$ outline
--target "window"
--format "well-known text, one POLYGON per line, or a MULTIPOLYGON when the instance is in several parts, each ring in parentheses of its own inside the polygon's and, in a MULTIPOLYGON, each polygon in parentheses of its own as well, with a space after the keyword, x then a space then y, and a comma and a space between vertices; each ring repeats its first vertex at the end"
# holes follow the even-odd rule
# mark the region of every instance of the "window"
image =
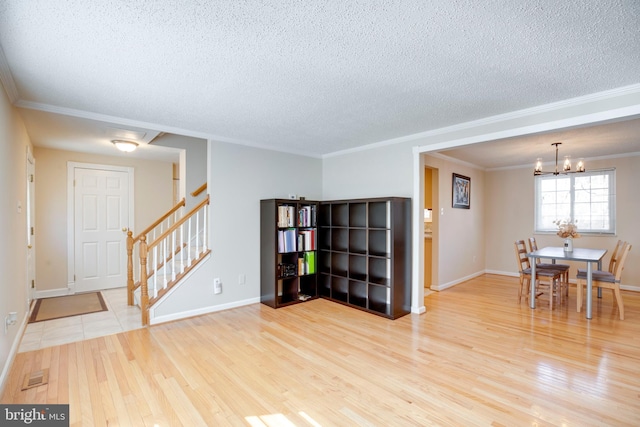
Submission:
POLYGON ((547 175, 535 177, 535 232, 557 232, 556 220, 569 219, 577 220, 578 231, 582 234, 615 234, 615 169, 606 169, 575 174, 561 175, 547 175))

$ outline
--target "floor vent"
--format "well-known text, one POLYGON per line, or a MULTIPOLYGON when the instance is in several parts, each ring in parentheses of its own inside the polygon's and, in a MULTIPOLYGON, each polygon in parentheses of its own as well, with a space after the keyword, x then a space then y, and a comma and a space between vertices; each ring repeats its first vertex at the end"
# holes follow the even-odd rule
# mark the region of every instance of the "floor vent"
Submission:
POLYGON ((25 375, 23 383, 22 390, 25 390, 47 384, 49 376, 49 369, 47 368, 42 370, 33 372, 30 374, 25 375))

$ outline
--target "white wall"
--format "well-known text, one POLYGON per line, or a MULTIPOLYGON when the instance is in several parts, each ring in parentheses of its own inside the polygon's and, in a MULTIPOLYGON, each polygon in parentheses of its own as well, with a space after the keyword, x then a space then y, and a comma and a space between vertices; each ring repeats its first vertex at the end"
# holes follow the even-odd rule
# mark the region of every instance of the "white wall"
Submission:
POLYGON ((10 105, 4 90, 0 88, 0 226, 2 233, 0 247, 0 271, 2 275, 0 282, 0 395, 1 395, 9 368, 17 350, 22 331, 26 324, 28 309, 28 301, 26 265, 26 223, 26 158, 27 148, 31 144, 18 111, 10 105), (5 318, 9 312, 17 312, 17 324, 8 328, 6 334, 4 330, 5 318), (19 203, 22 207, 21 212, 18 208, 19 203))
POLYGON ((135 222, 132 226, 134 233, 141 231, 172 207, 172 164, 168 162, 153 161, 126 157, 103 156, 42 148, 35 148, 34 153, 36 160, 36 227, 37 233, 36 254, 36 291, 45 295, 50 295, 52 291, 62 294, 66 293, 68 280, 67 259, 67 165, 69 161, 85 163, 132 167, 134 171, 134 208, 135 222))
POLYGON ((323 200, 333 200, 393 196, 406 197, 412 197, 412 182, 413 176, 411 147, 406 145, 389 145, 369 149, 325 157, 322 162, 323 178, 322 186, 323 200))
POLYGON ((322 195, 322 160, 313 158, 219 142, 211 142, 209 146, 210 177, 208 183, 210 197, 210 231, 212 256, 185 284, 174 291, 171 299, 158 305, 154 314, 161 320, 170 320, 177 312, 193 315, 258 301, 260 294, 260 199, 287 198, 289 194, 303 196, 310 200, 318 200, 322 195), (213 295, 213 278, 221 278, 223 293, 213 295), (238 284, 239 274, 246 274, 246 284, 238 284))

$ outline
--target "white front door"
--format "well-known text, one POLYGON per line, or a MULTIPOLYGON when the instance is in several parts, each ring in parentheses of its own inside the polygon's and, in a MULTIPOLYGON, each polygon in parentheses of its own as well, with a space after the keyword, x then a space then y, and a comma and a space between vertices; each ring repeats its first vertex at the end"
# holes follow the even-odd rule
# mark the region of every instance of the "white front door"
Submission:
POLYGON ((125 170, 87 168, 78 167, 74 169, 74 241, 75 289, 76 293, 126 286, 127 281, 126 256, 126 236, 122 229, 129 227, 129 211, 130 173, 125 170))

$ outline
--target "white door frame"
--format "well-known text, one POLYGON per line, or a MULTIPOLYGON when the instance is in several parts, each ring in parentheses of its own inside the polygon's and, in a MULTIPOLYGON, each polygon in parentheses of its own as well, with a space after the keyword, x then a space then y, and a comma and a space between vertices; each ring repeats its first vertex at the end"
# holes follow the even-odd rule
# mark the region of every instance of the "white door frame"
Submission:
POLYGON ((26 182, 27 186, 26 191, 27 196, 26 199, 26 219, 27 228, 26 232, 27 260, 26 294, 27 298, 27 311, 34 296, 35 290, 33 286, 36 277, 35 274, 36 269, 35 260, 35 254, 36 250, 35 245, 37 241, 35 237, 35 185, 34 181, 35 177, 35 160, 30 146, 27 146, 26 159, 26 182))
POLYGON ((133 224, 134 216, 134 167, 82 163, 69 161, 67 164, 67 246, 68 252, 67 256, 68 266, 67 265, 68 277, 67 289, 68 294, 75 294, 75 228, 74 205, 75 200, 74 179, 76 168, 85 169, 105 170, 109 171, 124 172, 128 174, 129 194, 129 209, 128 216, 129 228, 133 224))

